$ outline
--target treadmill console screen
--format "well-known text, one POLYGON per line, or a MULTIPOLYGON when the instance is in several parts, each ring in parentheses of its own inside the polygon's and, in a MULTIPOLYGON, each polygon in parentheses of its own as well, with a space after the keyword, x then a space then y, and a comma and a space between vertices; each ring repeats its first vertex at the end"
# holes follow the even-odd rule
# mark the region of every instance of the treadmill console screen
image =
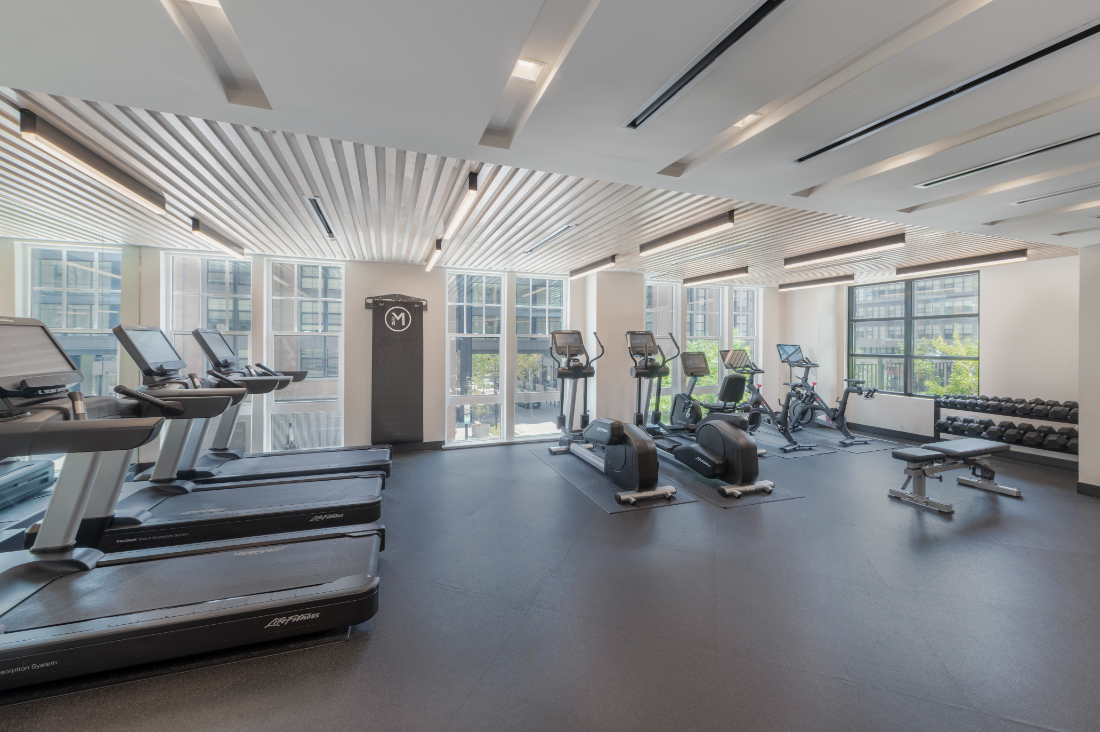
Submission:
POLYGON ((704 376, 710 373, 709 365, 706 358, 706 354, 702 352, 683 352, 681 355, 682 364, 686 375, 690 377, 695 376, 704 376))
POLYGON ((213 329, 200 329, 193 332, 195 336, 199 341, 207 355, 218 366, 236 366, 238 356, 220 331, 213 329))
POLYGON ((29 325, 0 324, 0 387, 10 390, 17 390, 24 379, 34 376, 58 375, 57 386, 79 384, 83 377, 75 365, 43 325, 29 325))
POLYGON ((723 361, 728 368, 733 369, 741 368, 745 366, 749 363, 748 352, 742 349, 733 350, 727 351, 723 357, 723 361))
POLYGON ((583 339, 579 331, 554 331, 552 334, 553 345, 555 353, 559 355, 576 355, 584 352, 584 348, 583 339))
POLYGON ((116 336, 143 373, 148 376, 159 376, 186 368, 187 364, 178 353, 163 331, 155 327, 120 325, 113 329, 116 336))
POLYGON ((636 355, 648 355, 655 356, 658 352, 657 344, 653 333, 648 331, 631 331, 627 333, 628 347, 631 354, 636 355))
POLYGON ((783 344, 777 344, 779 355, 781 360, 789 364, 795 364, 805 360, 799 345, 783 344))

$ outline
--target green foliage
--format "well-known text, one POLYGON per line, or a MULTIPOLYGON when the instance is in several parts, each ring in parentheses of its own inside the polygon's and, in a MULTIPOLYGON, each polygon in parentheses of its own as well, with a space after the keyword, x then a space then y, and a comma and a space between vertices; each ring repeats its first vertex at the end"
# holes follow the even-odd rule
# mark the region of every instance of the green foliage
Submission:
MULTIPOLYGON (((968 394, 977 395, 979 391, 979 361, 951 361, 950 375, 946 384, 941 382, 935 371, 935 367, 941 362, 919 359, 914 359, 913 364, 914 388, 917 393, 937 395, 946 394, 968 394)), ((979 341, 974 338, 960 338, 948 341, 941 334, 933 338, 918 340, 915 353, 927 355, 967 357, 977 358, 979 354, 979 341)))
POLYGON ((539 354, 516 354, 516 388, 521 391, 535 391, 544 386, 541 382, 541 378, 543 367, 543 356, 539 354))
POLYGON ((473 354, 471 358, 471 374, 468 392, 472 394, 485 393, 495 393, 499 387, 500 363, 499 355, 494 354, 473 354))
POLYGON ((705 377, 700 377, 697 383, 697 387, 717 386, 722 376, 722 365, 718 340, 688 340, 685 351, 697 351, 705 353, 710 370, 710 374, 705 377))

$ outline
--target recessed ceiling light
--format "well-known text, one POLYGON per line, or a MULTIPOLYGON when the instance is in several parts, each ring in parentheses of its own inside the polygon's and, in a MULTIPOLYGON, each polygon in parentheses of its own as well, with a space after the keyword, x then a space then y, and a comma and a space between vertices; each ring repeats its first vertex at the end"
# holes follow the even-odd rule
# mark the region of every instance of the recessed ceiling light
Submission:
POLYGON ((1059 191, 1036 196, 1012 202, 1012 205, 1020 205, 1074 193, 1082 191, 1100 188, 1100 182, 1083 185, 1059 191))
POLYGON ((555 230, 538 242, 524 251, 527 254, 533 253, 553 240, 569 231, 577 226, 576 224, 564 224, 555 230))
POLYGON ((529 82, 537 82, 546 66, 546 64, 535 61, 523 59, 518 59, 510 76, 529 82))
POLYGON ((763 117, 763 115, 759 113, 751 113, 739 121, 734 124, 734 127, 741 128, 746 128, 763 117))
POLYGON ((203 5, 211 7, 220 8, 221 6, 219 0, 183 0, 186 2, 196 5, 203 5))

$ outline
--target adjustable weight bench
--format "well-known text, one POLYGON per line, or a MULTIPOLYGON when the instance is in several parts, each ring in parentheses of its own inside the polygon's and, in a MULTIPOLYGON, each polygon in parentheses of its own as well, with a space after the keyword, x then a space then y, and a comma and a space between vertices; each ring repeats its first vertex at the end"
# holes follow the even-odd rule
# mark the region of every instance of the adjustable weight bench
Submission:
POLYGON ((928 497, 926 491, 926 479, 931 478, 943 481, 940 473, 969 467, 972 477, 957 477, 957 484, 990 491, 1013 497, 1021 497, 1021 490, 998 485, 995 481, 995 472, 985 458, 997 453, 1009 451, 1010 445, 977 438, 928 443, 918 448, 906 448, 892 451, 892 458, 906 461, 905 473, 907 477, 901 489, 890 489, 889 496, 919 507, 933 509, 943 513, 954 513, 953 505, 938 502, 928 497), (911 481, 912 492, 905 491, 911 481))

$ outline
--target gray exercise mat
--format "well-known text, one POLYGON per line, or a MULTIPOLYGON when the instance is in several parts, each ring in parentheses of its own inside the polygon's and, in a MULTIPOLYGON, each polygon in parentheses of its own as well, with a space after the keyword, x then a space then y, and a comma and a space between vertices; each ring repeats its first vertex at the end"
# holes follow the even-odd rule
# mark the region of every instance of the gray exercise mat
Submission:
POLYGON ((647 500, 631 505, 617 503, 614 495, 622 490, 612 480, 571 454, 551 455, 546 447, 530 449, 529 451, 561 475, 608 513, 633 511, 698 502, 691 494, 678 490, 671 500, 660 498, 647 500))
POLYGON ((898 448, 901 444, 865 435, 856 435, 857 438, 870 440, 869 444, 856 444, 849 446, 843 446, 839 444, 844 437, 838 430, 822 427, 814 427, 797 434, 807 434, 807 440, 832 448, 855 454, 898 448))
POLYGON ((776 433, 761 429, 752 435, 759 445, 767 450, 767 456, 771 456, 790 459, 828 454, 836 452, 833 447, 819 443, 804 436, 801 440, 816 446, 810 450, 797 450, 789 452, 784 452, 779 448, 788 444, 785 438, 776 433))
MULTIPOLYGON (((770 502, 795 499, 805 497, 778 485, 769 493, 753 493, 744 495, 740 498, 726 497, 718 491, 718 487, 727 485, 720 481, 703 477, 686 467, 672 460, 661 459, 661 484, 671 483, 694 494, 703 499, 722 508, 732 508, 770 502)), ((767 479, 764 475, 758 479, 767 479)))

